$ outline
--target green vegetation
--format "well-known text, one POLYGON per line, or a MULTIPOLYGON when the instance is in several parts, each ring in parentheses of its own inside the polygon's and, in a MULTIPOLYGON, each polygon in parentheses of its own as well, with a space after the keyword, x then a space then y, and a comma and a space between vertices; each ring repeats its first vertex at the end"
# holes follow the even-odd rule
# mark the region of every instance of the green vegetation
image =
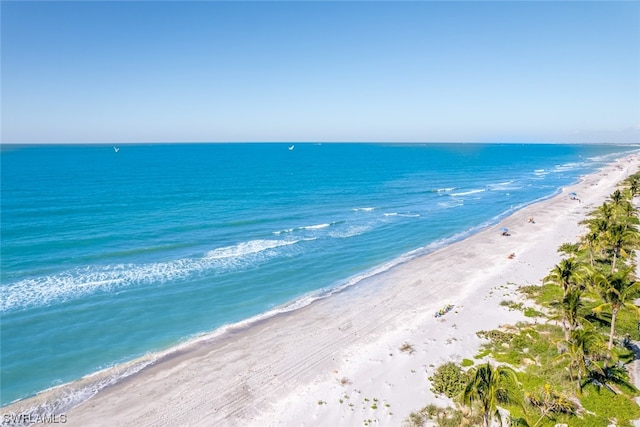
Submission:
POLYGON ((499 420, 502 425, 502 418, 499 409, 499 404, 510 404, 518 402, 518 397, 516 391, 518 382, 516 374, 512 368, 505 366, 499 366, 494 368, 488 361, 487 364, 483 365, 476 369, 471 369, 469 373, 469 379, 462 394, 462 400, 465 405, 469 407, 478 406, 483 420, 483 427, 489 427, 491 422, 494 418, 499 420))
POLYGON ((451 427, 474 426, 482 424, 482 417, 478 414, 474 414, 464 408, 441 408, 431 404, 416 412, 412 412, 402 426, 414 427, 423 426, 426 420, 431 420, 435 422, 441 427, 451 427))
POLYGON ((523 304, 514 302, 514 301, 505 300, 500 303, 501 306, 505 306, 509 308, 509 310, 523 310, 523 304))
POLYGON ((491 351, 487 349, 485 349, 481 351, 476 355, 475 354, 474 359, 481 359, 485 357, 491 353, 491 351))
POLYGON ((474 364, 473 360, 467 359, 466 358, 461 361, 461 365, 462 367, 466 367, 473 366, 474 364))
POLYGON ((443 394, 449 397, 453 397, 459 395, 463 390, 468 379, 467 374, 456 364, 452 362, 449 362, 439 366, 434 375, 428 378, 432 384, 432 392, 443 394))
POLYGON ((636 357, 629 346, 629 336, 637 336, 640 311, 632 302, 640 296, 640 283, 636 276, 635 254, 640 248, 640 237, 638 213, 631 203, 633 197, 640 194, 640 173, 632 176, 583 222, 587 230, 577 243, 564 243, 558 250, 564 257, 551 271, 541 286, 522 286, 518 290, 530 300, 528 305, 505 300, 500 304, 514 310, 523 310, 526 317, 536 317, 536 324, 521 323, 513 327, 477 332, 478 336, 486 340, 484 347, 474 358, 481 359, 489 356, 494 361, 475 366, 472 360, 464 359, 460 365, 450 362, 440 366, 430 379, 433 391, 453 398, 457 408, 440 408, 432 404, 412 414, 405 421, 406 425, 421 426, 429 420, 439 426, 458 425, 488 426, 495 420, 504 426, 509 421, 513 426, 544 427, 560 424, 589 427, 610 425, 631 426, 631 420, 640 419, 640 407, 633 399, 640 394, 630 381, 626 365, 636 357))
POLYGON ((524 315, 527 317, 542 317, 543 315, 543 313, 533 308, 529 307, 528 307, 524 309, 524 315))

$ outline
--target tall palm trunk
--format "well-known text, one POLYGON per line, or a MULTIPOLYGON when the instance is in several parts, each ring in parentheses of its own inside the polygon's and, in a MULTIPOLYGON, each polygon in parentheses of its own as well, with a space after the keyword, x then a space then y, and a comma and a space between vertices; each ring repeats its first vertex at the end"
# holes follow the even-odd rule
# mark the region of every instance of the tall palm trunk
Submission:
POLYGON ((582 388, 582 377, 583 375, 582 370, 582 366, 579 366, 578 368, 578 372, 576 388, 577 391, 580 392, 582 388))
POLYGON ((608 349, 612 351, 613 345, 613 341, 615 330, 615 325, 618 309, 618 307, 614 306, 613 305, 612 310, 611 327, 610 331, 610 335, 608 343, 608 349))

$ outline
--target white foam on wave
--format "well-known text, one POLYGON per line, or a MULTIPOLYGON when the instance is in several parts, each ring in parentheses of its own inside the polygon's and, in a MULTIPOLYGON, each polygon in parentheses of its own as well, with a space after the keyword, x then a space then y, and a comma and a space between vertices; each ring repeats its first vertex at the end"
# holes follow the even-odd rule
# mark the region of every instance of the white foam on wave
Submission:
POLYGON ((553 172, 557 172, 556 173, 560 172, 571 171, 579 168, 585 166, 585 162, 569 162, 564 164, 558 165, 555 166, 553 172))
POLYGON ((270 249, 276 248, 281 246, 285 246, 297 243, 300 240, 251 240, 253 241, 243 242, 236 245, 219 248, 210 251, 206 254, 206 258, 212 259, 235 258, 264 251, 270 249))
POLYGON ((521 185, 514 184, 515 181, 511 180, 512 181, 508 181, 494 184, 489 184, 488 187, 491 191, 498 191, 517 190, 523 188, 523 186, 521 185))
POLYGON ((403 213, 395 212, 391 212, 389 213, 384 213, 383 216, 388 217, 408 217, 412 218, 419 217, 422 215, 415 213, 403 213))
POLYGON ((456 199, 437 203, 439 207, 447 209, 461 206, 465 205, 463 200, 456 199))
MULTIPOLYGON (((610 162, 614 160, 619 160, 624 158, 631 154, 634 154, 640 152, 638 149, 634 149, 627 152, 619 152, 602 155, 598 156, 590 157, 587 159, 592 162, 601 163, 606 163, 610 162)), ((629 148, 632 146, 628 146, 629 148)))
MULTIPOLYGON (((105 369, 89 375, 80 380, 84 384, 73 389, 73 383, 65 384, 51 388, 44 392, 56 389, 62 389, 64 392, 54 399, 29 408, 17 414, 10 414, 16 416, 15 420, 22 419, 28 420, 39 419, 47 419, 64 414, 73 408, 90 399, 105 388, 115 384, 124 379, 141 371, 141 370, 154 363, 158 359, 150 355, 142 358, 136 361, 105 369)), ((24 424, 12 424, 13 425, 30 425, 30 423, 24 424)))
POLYGON ((488 184, 487 187, 493 190, 494 189, 499 189, 510 186, 514 181, 512 180, 509 181, 501 182, 500 183, 488 184))
POLYGON ((474 194, 481 193, 487 191, 484 189, 473 189, 475 190, 470 190, 465 192, 455 193, 450 194, 451 196, 456 197, 474 194))
POLYGON ((347 238, 352 237, 363 234, 371 229, 371 226, 363 225, 358 226, 350 226, 343 230, 337 231, 339 230, 329 232, 328 235, 333 238, 347 238))
POLYGON ((356 212, 364 211, 365 212, 370 212, 375 210, 375 208, 373 207, 364 207, 360 208, 353 208, 352 210, 356 212))
POLYGON ((322 223, 324 224, 319 224, 315 225, 307 226, 300 227, 301 230, 314 230, 326 228, 331 226, 331 224, 327 223, 322 223))
POLYGON ((288 233, 294 232, 295 230, 295 228, 290 228, 288 229, 282 230, 273 232, 274 235, 278 235, 288 233))
POLYGON ((456 189, 456 187, 448 187, 446 188, 441 188, 436 190, 437 193, 441 193, 448 192, 452 191, 456 189))
POLYGON ((345 221, 334 221, 330 223, 325 223, 310 225, 295 227, 282 230, 273 232, 272 234, 277 235, 288 233, 293 233, 297 231, 312 231, 319 230, 333 226, 345 221))
POLYGON ((213 270, 223 272, 252 265, 282 254, 277 248, 293 245, 301 241, 316 240, 313 238, 295 240, 254 240, 212 250, 201 258, 185 258, 164 262, 141 264, 118 264, 99 266, 90 266, 78 268, 53 275, 30 278, 2 286, 0 290, 0 312, 36 306, 44 306, 56 302, 64 302, 97 292, 109 292, 129 286, 157 284, 182 279, 207 271, 213 270))

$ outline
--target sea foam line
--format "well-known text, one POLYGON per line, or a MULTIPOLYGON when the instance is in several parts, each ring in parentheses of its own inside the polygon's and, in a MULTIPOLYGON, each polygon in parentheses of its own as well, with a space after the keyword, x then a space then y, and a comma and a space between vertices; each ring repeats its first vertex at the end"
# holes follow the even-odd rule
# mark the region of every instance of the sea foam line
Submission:
POLYGON ((391 212, 389 213, 384 213, 383 216, 388 217, 397 217, 395 216, 402 217, 407 217, 414 218, 419 217, 422 215, 415 213, 405 213, 391 212))
POLYGON ((373 227, 366 225, 362 225, 358 226, 350 226, 343 230, 337 231, 339 230, 329 232, 328 235, 333 238, 347 238, 356 236, 364 233, 370 230, 373 227))
POLYGON ((445 188, 440 188, 435 191, 435 192, 440 193, 449 192, 454 190, 458 188, 456 187, 447 187, 445 188))
POLYGON ((475 190, 470 190, 465 192, 453 193, 450 194, 450 196, 455 197, 468 195, 480 193, 487 191, 484 189, 473 189, 475 190))
POLYGON ((298 240, 293 240, 289 241, 285 240, 251 240, 253 241, 244 242, 234 245, 215 249, 206 253, 206 258, 211 259, 235 258, 248 255, 283 246, 291 245, 300 241, 298 240))
POLYGON ((327 223, 322 223, 324 224, 320 224, 307 226, 300 227, 301 230, 314 230, 326 228, 331 226, 331 224, 327 223))
POLYGON ((27 426, 33 423, 21 421, 48 419, 65 414, 70 410, 92 398, 105 388, 115 384, 130 376, 134 375, 157 361, 157 357, 149 355, 139 359, 92 373, 77 381, 60 385, 44 390, 40 394, 60 390, 60 392, 51 399, 25 409, 21 409, 18 413, 8 413, 16 420, 7 425, 18 426, 22 425, 27 426))
POLYGON ((272 234, 277 235, 296 232, 297 231, 312 231, 319 230, 335 226, 341 224, 345 222, 344 220, 336 220, 338 221, 333 221, 329 223, 322 223, 318 224, 293 227, 282 230, 272 232, 272 234))
POLYGON ((142 264, 120 264, 100 266, 89 266, 64 272, 54 275, 25 279, 3 286, 0 290, 0 312, 4 312, 36 306, 42 306, 72 300, 98 291, 109 292, 129 286, 157 284, 186 278, 190 276, 212 270, 223 272, 252 265, 258 262, 262 262, 282 254, 277 248, 294 245, 299 242, 313 240, 313 238, 294 240, 254 240, 240 243, 236 245, 218 248, 208 252, 201 258, 186 258, 165 262, 142 264))
POLYGON ((421 216, 420 214, 402 213, 394 213, 391 215, 388 216, 393 216, 409 218, 417 218, 421 216))

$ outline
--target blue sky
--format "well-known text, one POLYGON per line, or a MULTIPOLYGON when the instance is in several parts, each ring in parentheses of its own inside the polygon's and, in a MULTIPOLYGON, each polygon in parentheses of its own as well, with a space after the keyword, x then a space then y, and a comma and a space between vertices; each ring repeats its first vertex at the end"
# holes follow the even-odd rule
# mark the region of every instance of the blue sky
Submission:
POLYGON ((640 142, 640 2, 361 2, 217 2, 213 1, 183 2, 1 1, 2 142, 94 142, 339 141, 624 142, 640 142))

